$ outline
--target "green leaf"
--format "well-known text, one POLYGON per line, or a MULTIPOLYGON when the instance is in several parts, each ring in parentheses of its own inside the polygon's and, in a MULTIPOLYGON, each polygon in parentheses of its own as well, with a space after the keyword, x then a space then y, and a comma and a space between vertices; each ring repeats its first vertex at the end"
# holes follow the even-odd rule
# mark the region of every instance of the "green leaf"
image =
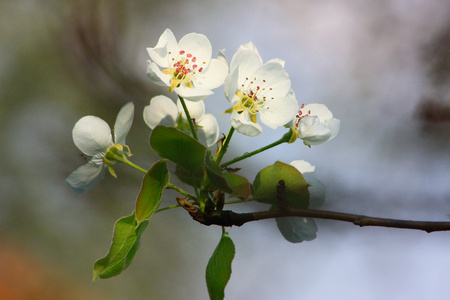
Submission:
POLYGON ((257 175, 254 181, 253 186, 254 190, 253 195, 253 199, 260 202, 272 204, 276 207, 278 204, 276 198, 278 181, 283 180, 285 181, 286 189, 286 193, 285 191, 286 198, 293 207, 300 208, 308 208, 309 202, 309 193, 308 188, 309 184, 305 180, 300 172, 295 167, 278 161, 276 163, 263 169, 257 175))
POLYGON ((124 217, 120 219, 115 223, 112 243, 108 254, 103 258, 96 261, 94 266, 93 281, 97 280, 99 278, 106 279, 118 275, 128 267, 131 263, 140 245, 141 236, 148 224, 148 221, 142 222, 138 227, 134 212, 131 216, 124 217))
POLYGON ((204 168, 201 168, 194 173, 192 173, 184 168, 180 165, 178 165, 177 164, 175 173, 178 178, 183 182, 189 185, 197 187, 200 187, 204 176, 203 177, 204 168))
POLYGON ((231 264, 235 254, 235 248, 234 244, 229 236, 224 232, 218 245, 208 263, 206 270, 206 282, 208 290, 209 295, 212 300, 224 299, 224 290, 230 278, 232 270, 231 269, 231 264))
POLYGON ((233 191, 233 195, 236 196, 244 201, 248 199, 251 192, 251 186, 249 182, 245 177, 232 173, 225 173, 223 174, 233 191))
POLYGON ((206 151, 205 147, 195 139, 175 128, 158 125, 153 131, 150 139, 150 143, 152 147, 161 157, 166 158, 180 165, 184 168, 192 173, 195 173, 203 163, 206 151))
POLYGON ((227 193, 232 193, 233 191, 229 185, 221 170, 221 169, 217 163, 212 159, 211 158, 211 152, 207 151, 205 155, 204 162, 207 175, 210 181, 209 187, 213 189, 217 189, 227 193))
POLYGON ((141 189, 136 202, 136 218, 139 223, 151 217, 160 204, 162 199, 162 194, 164 189, 169 181, 169 173, 167 167, 167 160, 163 159, 153 164, 144 177, 141 189))

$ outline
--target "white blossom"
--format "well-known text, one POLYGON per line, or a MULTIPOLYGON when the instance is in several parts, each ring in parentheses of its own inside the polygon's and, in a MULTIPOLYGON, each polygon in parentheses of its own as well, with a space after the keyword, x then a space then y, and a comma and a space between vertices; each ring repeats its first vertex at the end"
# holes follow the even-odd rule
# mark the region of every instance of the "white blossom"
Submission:
POLYGON ((72 132, 73 141, 83 154, 90 158, 89 162, 81 166, 71 173, 66 180, 66 183, 70 185, 76 194, 83 194, 93 189, 103 179, 106 167, 108 167, 112 175, 116 176, 111 166, 115 163, 105 158, 106 153, 112 149, 121 152, 129 157, 129 147, 125 145, 125 140, 132 124, 134 113, 134 104, 130 102, 121 108, 116 119, 114 130, 114 140, 109 125, 103 120, 95 116, 86 116, 80 119, 75 125, 72 132))
POLYGON ((175 91, 180 96, 189 101, 200 101, 213 93, 212 89, 216 88, 222 85, 228 73, 228 63, 219 52, 219 59, 211 59, 212 51, 212 47, 208 39, 205 35, 194 33, 190 33, 184 36, 178 43, 170 29, 166 29, 160 38, 157 44, 154 48, 146 48, 151 59, 148 61, 147 70, 147 74, 153 82, 159 85, 169 87, 169 92, 175 91))
POLYGON ((333 114, 328 109, 325 105, 313 103, 314 104, 303 105, 294 118, 291 126, 294 132, 294 138, 289 142, 293 142, 297 137, 303 140, 304 144, 309 146, 322 144, 334 138, 338 134, 340 127, 340 120, 333 118, 333 114))
POLYGON ((233 56, 230 67, 230 73, 225 80, 224 87, 225 95, 233 106, 225 112, 231 113, 231 124, 237 131, 246 135, 253 136, 259 135, 262 131, 262 127, 258 124, 257 115, 259 114, 262 123, 271 128, 274 129, 285 124, 293 118, 298 108, 298 104, 291 86, 291 82, 287 73, 284 69, 284 61, 277 59, 273 59, 263 64, 263 62, 256 48, 252 42, 242 45, 233 56))

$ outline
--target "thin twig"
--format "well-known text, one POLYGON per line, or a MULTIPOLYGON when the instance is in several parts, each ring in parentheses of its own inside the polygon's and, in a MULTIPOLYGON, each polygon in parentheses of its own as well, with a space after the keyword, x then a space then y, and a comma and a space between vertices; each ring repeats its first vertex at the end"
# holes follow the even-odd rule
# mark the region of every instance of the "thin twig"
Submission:
POLYGON ((203 213, 197 210, 194 215, 190 212, 193 219, 207 226, 216 225, 229 227, 234 226, 241 226, 249 222, 267 219, 271 219, 285 217, 302 217, 323 219, 348 222, 361 227, 366 226, 372 226, 421 230, 428 232, 441 231, 450 231, 450 222, 418 221, 394 219, 371 217, 368 216, 329 211, 305 209, 299 209, 291 207, 288 202, 284 200, 284 191, 285 187, 284 182, 280 181, 277 188, 277 196, 280 206, 280 210, 276 210, 248 213, 237 213, 228 210, 220 211, 213 211, 209 213, 203 213))

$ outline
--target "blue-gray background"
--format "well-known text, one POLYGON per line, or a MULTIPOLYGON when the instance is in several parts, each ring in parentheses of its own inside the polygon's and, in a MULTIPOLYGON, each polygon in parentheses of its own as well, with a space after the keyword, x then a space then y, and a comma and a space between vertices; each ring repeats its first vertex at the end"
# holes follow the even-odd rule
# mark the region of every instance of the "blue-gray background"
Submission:
MULTIPOLYGON (((112 125, 121 106, 130 100, 136 104, 135 120, 127 141, 134 155, 132 160, 147 169, 158 157, 148 146, 149 131, 142 119, 142 109, 153 96, 167 91, 152 84, 145 74, 147 56, 145 48, 154 46, 163 30, 170 27, 178 39, 190 32, 204 33, 211 40, 214 51, 225 49, 229 60, 240 44, 253 40, 265 61, 275 57, 284 59, 299 103, 324 102, 341 122, 341 132, 335 140, 309 149, 300 142, 275 148, 240 164, 251 181, 260 169, 279 160, 288 162, 302 158, 316 166, 316 175, 327 187, 327 200, 323 209, 385 217, 424 220, 447 220, 450 213, 449 97, 450 67, 450 7, 446 0, 412 1, 297 1, 291 0, 261 1, 100 1, 2 0, 0 8, 0 299, 207 299, 204 272, 207 262, 219 240, 221 229, 196 224, 181 209, 156 214, 144 235, 142 245, 131 267, 116 278, 90 283, 93 262, 107 253, 115 220, 131 212, 141 183, 141 174, 122 165, 116 166, 117 180, 108 175, 97 189, 82 197, 74 195, 63 180, 84 161, 71 139, 73 124, 84 115, 97 115, 112 125)), ((225 296, 232 299, 450 299, 450 236, 448 232, 436 233, 380 228, 361 228, 339 222, 318 221, 318 239, 300 244, 289 244, 279 234, 274 221, 269 220, 229 229, 237 251, 225 296)), ((264 133, 257 138, 234 135, 228 159, 269 143, 283 135, 285 129, 272 130, 264 126, 264 133)), ((217 113, 222 132, 228 132, 230 115, 219 115, 230 106, 220 88, 205 101, 208 112, 217 113)), ((251 204, 231 207, 240 211, 267 209, 263 205, 251 204)), ((174 194, 168 193, 162 205, 174 204, 174 194)))

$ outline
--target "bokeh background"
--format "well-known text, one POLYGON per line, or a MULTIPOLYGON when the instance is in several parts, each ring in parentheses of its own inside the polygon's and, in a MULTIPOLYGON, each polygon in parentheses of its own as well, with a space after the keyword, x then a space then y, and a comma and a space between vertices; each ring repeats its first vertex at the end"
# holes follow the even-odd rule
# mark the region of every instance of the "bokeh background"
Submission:
MULTIPOLYGON (((207 299, 204 272, 208 260, 219 240, 221 229, 197 224, 182 210, 171 210, 155 215, 145 233, 141 247, 131 267, 118 277, 91 283, 93 262, 108 253, 114 221, 131 212, 141 183, 141 173, 121 165, 116 166, 117 180, 108 175, 95 190, 83 196, 76 196, 63 180, 85 160, 72 142, 71 131, 76 121, 84 115, 97 115, 112 125, 122 104, 133 100, 136 106, 135 120, 127 141, 134 154, 133 161, 147 169, 158 157, 148 145, 149 129, 142 120, 142 110, 152 97, 167 91, 154 85, 146 76, 147 47, 153 47, 164 30, 170 27, 178 39, 190 32, 204 33, 211 40, 214 51, 225 49, 229 60, 240 44, 253 40, 265 61, 275 57, 283 59, 300 103, 324 102, 341 122, 341 131, 337 138, 323 145, 307 148, 300 142, 270 150, 239 165, 245 169, 241 174, 253 179, 257 171, 279 159, 287 163, 302 158, 316 166, 315 175, 327 186, 327 199, 323 209, 384 217, 424 220, 450 220, 450 7, 447 0, 320 1, 223 1, 209 0, 187 1, 110 1, 2 0, 0 7, 0 299, 207 299)), ((360 228, 350 224, 318 220, 319 231, 317 240, 291 245, 280 236, 273 219, 228 229, 237 251, 225 297, 230 299, 450 299, 450 232, 434 233, 382 228, 360 228)), ((251 138, 235 134, 227 159, 267 144, 279 138, 286 129, 272 130, 266 127, 262 136, 251 138)), ((227 133, 229 126, 229 115, 219 115, 229 106, 220 87, 206 102, 207 110, 217 114, 222 132, 227 133)), ((249 203, 231 208, 240 211, 254 211, 268 208, 262 205, 249 203)), ((174 205, 174 194, 168 193, 162 205, 174 205)))

